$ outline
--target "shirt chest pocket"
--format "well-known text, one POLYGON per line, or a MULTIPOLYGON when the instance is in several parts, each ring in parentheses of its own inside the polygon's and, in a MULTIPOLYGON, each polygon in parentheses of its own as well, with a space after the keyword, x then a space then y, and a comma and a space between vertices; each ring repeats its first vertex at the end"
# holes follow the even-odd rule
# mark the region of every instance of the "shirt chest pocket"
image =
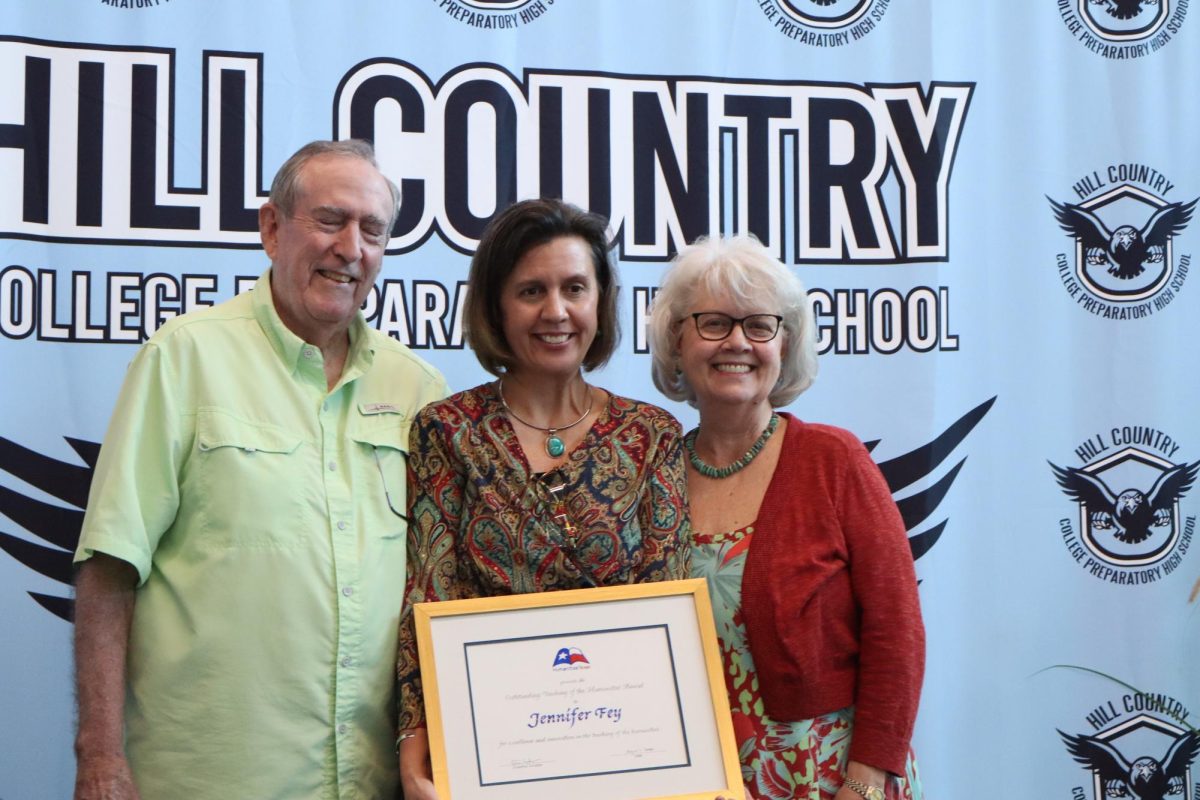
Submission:
POLYGON ((211 547, 290 548, 312 544, 303 513, 305 497, 302 487, 320 485, 319 467, 314 460, 303 458, 303 438, 298 434, 268 423, 250 422, 219 411, 200 411, 197 416, 196 451, 193 462, 199 492, 195 495, 203 506, 195 510, 203 521, 204 545, 211 547))
POLYGON ((348 424, 347 435, 358 451, 355 491, 362 504, 361 510, 369 534, 374 538, 402 540, 406 534, 407 512, 407 450, 410 422, 401 412, 359 416, 348 424))

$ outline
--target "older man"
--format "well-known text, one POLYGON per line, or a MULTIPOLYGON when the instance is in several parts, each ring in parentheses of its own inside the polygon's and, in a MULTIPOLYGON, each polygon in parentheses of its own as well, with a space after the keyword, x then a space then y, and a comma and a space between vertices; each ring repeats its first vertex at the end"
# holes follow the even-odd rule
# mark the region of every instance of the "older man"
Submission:
POLYGON ((369 144, 353 142, 312 142, 283 165, 259 214, 262 243, 272 264, 251 291, 218 306, 171 320, 140 350, 129 369, 97 466, 78 552, 76 647, 79 713, 76 799, 394 798, 397 784, 393 716, 394 653, 404 583, 406 446, 410 421, 419 407, 446 394, 443 377, 400 344, 367 327, 359 309, 378 273, 397 205, 396 189, 379 171, 369 144))

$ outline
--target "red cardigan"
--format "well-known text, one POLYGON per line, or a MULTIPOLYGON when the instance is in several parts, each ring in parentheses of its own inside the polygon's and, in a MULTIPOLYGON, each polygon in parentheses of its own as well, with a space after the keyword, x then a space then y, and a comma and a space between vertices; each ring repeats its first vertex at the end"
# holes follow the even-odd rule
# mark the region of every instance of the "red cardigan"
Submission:
POLYGON ((859 440, 851 432, 831 426, 807 423, 783 413, 787 426, 780 459, 762 502, 745 565, 742 589, 742 611, 767 713, 780 721, 812 718, 854 704, 855 714, 849 758, 897 774, 903 774, 923 677, 925 641, 914 568, 905 528, 884 478, 859 440))

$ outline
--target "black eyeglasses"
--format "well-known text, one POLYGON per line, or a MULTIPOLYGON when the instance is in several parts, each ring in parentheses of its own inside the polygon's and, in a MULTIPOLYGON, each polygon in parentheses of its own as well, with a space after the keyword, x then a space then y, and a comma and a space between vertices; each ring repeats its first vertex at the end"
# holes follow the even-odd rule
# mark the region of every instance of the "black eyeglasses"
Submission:
POLYGON ((698 334, 703 340, 720 341, 725 339, 731 334, 735 324, 741 326, 744 335, 748 340, 761 343, 773 340, 778 333, 783 317, 775 314, 754 314, 741 318, 735 318, 720 312, 699 312, 691 314, 698 334))
MULTIPOLYGON (((386 501, 391 512, 407 524, 411 524, 411 518, 394 506, 387 484, 387 479, 384 473, 380 459, 378 447, 373 447, 373 453, 375 462, 381 479, 386 501)), ((407 460, 407 453, 401 449, 400 454, 407 460)))

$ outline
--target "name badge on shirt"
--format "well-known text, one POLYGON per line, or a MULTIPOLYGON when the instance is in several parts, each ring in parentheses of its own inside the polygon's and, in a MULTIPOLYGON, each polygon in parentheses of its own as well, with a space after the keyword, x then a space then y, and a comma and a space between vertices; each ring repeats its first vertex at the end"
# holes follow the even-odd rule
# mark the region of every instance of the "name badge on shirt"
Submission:
POLYGON ((395 403, 379 402, 373 403, 363 403, 359 405, 360 413, 364 415, 395 414, 404 414, 395 403))

